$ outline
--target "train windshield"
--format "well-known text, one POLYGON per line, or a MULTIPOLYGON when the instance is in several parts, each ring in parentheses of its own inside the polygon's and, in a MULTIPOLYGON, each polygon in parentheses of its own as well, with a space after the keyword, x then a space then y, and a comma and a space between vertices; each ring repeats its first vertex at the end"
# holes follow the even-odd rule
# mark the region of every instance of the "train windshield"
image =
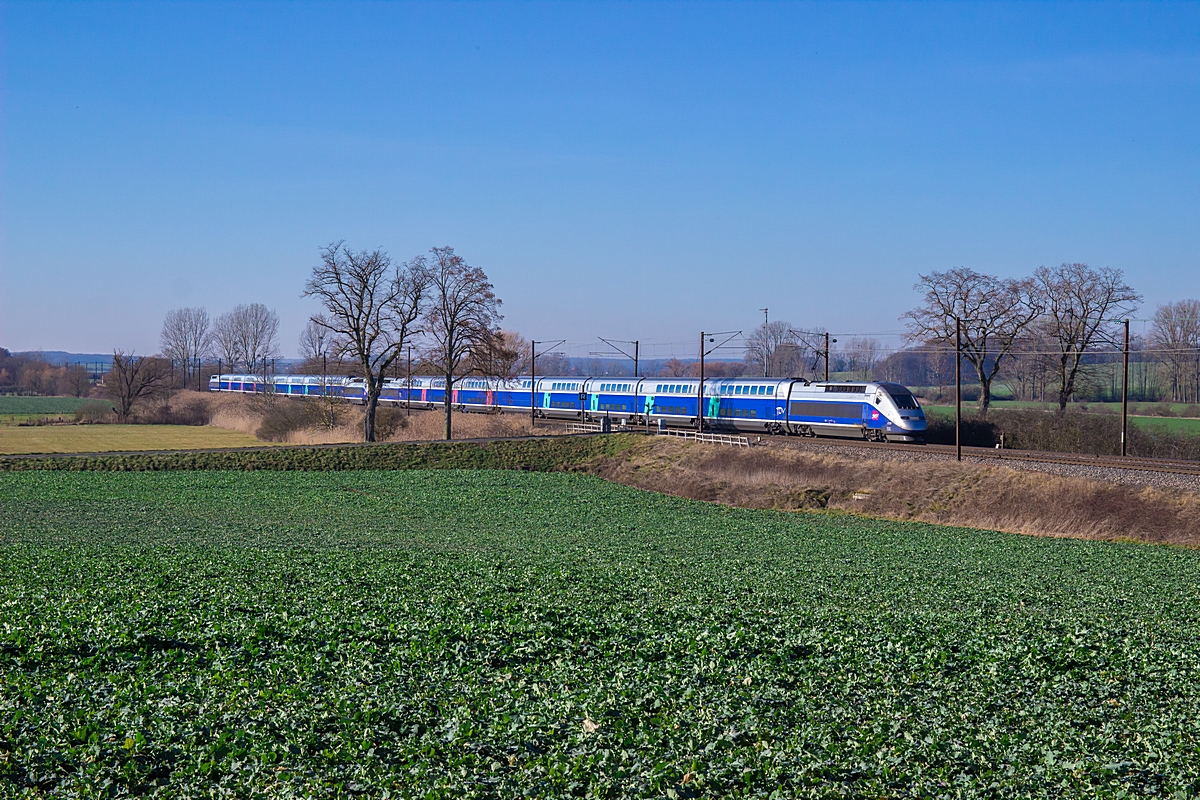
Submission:
POLYGON ((920 407, 915 397, 905 389, 888 387, 888 392, 899 410, 915 410, 920 408, 920 407))

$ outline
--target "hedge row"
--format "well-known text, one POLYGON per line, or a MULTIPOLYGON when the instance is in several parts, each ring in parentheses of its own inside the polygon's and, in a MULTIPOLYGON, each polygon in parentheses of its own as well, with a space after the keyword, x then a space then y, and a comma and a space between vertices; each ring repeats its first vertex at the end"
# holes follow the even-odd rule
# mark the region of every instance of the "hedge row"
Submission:
POLYGON ((601 457, 615 455, 631 447, 638 437, 628 434, 474 442, 357 445, 336 447, 285 447, 246 451, 183 452, 164 454, 131 454, 104 456, 52 456, 29 458, 0 457, 0 472, 39 470, 81 471, 179 471, 217 470, 236 471, 291 471, 454 469, 506 469, 536 471, 552 471, 601 457))

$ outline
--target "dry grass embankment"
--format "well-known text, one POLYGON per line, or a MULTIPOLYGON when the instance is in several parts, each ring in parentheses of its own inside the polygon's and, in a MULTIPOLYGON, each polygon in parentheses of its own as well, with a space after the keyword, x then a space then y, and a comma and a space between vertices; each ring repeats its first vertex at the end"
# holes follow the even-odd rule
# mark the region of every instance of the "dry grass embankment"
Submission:
POLYGON ((1200 546, 1200 496, 999 467, 949 463, 871 460, 772 448, 733 448, 651 438, 619 456, 597 460, 581 469, 616 482, 657 492, 740 507, 788 510, 817 509, 843 510, 896 519, 915 520, 1023 534, 1166 543, 1200 546))
MULTIPOLYGON (((323 423, 319 401, 304 401, 294 398, 267 398, 246 395, 214 394, 206 397, 211 412, 211 425, 256 436, 266 441, 277 441, 290 444, 324 444, 361 442, 364 408, 349 403, 336 406, 333 428, 323 423)), ((403 408, 381 406, 377 412, 377 435, 380 441, 397 442, 430 441, 442 439, 444 435, 444 416, 442 410, 413 410, 410 416, 403 408)), ((532 427, 527 416, 514 414, 456 413, 452 420, 454 438, 487 438, 552 434, 561 432, 557 426, 532 427)))

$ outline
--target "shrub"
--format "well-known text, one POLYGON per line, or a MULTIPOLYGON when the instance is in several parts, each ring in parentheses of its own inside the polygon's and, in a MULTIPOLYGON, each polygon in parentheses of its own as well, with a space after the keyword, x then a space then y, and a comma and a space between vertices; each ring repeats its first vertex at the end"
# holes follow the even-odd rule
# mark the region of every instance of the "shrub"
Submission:
POLYGON ((305 399, 284 399, 265 402, 263 406, 263 419, 255 433, 260 440, 278 442, 287 441, 289 434, 314 426, 316 411, 311 402, 305 399))
POLYGON ((137 413, 131 421, 144 424, 186 425, 201 426, 209 424, 212 418, 212 411, 206 397, 192 397, 173 405, 169 402, 137 413))
POLYGON ((76 423, 95 424, 115 422, 115 413, 110 403, 101 401, 89 401, 80 406, 74 413, 76 423))
POLYGON ((404 409, 390 406, 386 407, 381 406, 376 409, 376 422, 375 431, 377 441, 384 441, 390 438, 396 433, 408 426, 409 418, 405 413, 404 409))
MULTIPOLYGON (((963 446, 994 447, 1003 433, 1005 446, 1009 449, 1080 453, 1100 455, 1119 455, 1121 420, 1119 415, 1094 413, 1072 410, 1061 413, 1035 410, 992 409, 986 421, 973 416, 963 416, 962 440, 963 446)), ((1147 429, 1129 425, 1127 454, 1146 457, 1200 459, 1200 436, 1179 432, 1171 432, 1160 426, 1147 429)), ((925 440, 933 444, 954 444, 954 418, 931 414, 925 440)))
MULTIPOLYGON (((963 415, 961 430, 963 446, 984 447, 993 447, 999 440, 999 434, 993 421, 980 419, 972 415, 963 415)), ((924 437, 926 442, 933 444, 955 444, 954 418, 935 414, 927 415, 928 427, 924 437)))

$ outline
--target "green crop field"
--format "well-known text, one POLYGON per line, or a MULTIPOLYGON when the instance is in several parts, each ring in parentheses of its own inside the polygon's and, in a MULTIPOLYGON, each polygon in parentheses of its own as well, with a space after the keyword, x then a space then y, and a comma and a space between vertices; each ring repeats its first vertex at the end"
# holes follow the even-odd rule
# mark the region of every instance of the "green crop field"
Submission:
POLYGON ((53 397, 0 396, 0 416, 7 415, 49 415, 72 414, 85 404, 90 403, 109 402, 87 398, 53 397))
POLYGON ((1192 435, 1200 435, 1200 419, 1190 418, 1155 417, 1138 417, 1130 416, 1131 422, 1147 430, 1152 430, 1156 428, 1173 433, 1184 433, 1192 435))
POLYGON ((117 796, 158 792, 171 796, 564 797, 816 796, 825 797, 1184 797, 1200 793, 1200 553, 1184 549, 1023 537, 833 515, 738 510, 641 492, 582 475, 447 470, 398 472, 21 472, 0 474, 0 795, 117 796))

